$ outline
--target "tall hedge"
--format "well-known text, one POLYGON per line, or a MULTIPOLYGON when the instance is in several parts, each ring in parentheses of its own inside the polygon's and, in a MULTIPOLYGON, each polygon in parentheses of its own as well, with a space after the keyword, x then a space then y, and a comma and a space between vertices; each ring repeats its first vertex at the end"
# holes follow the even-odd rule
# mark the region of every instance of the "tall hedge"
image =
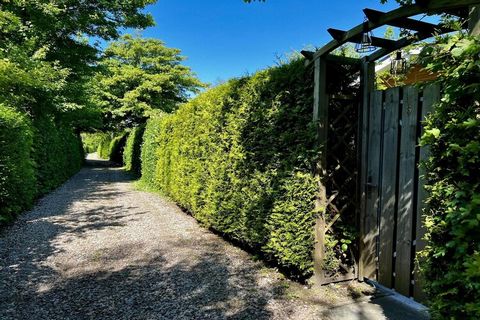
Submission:
POLYGON ((110 133, 106 133, 102 138, 99 143, 97 149, 97 154, 100 158, 105 159, 109 159, 110 151, 110 145, 112 140, 112 136, 110 133))
POLYGON ((127 135, 126 133, 122 133, 114 137, 110 143, 109 150, 109 160, 117 164, 123 165, 123 154, 126 143, 127 135))
POLYGON ((425 163, 426 169, 427 188, 429 192, 428 204, 429 208, 425 213, 426 234, 427 246, 420 256, 421 265, 427 281, 426 286, 432 317, 436 319, 480 319, 480 126, 480 67, 478 54, 480 50, 480 37, 452 37, 445 43, 428 47, 423 51, 422 60, 429 69, 439 75, 438 79, 443 89, 443 97, 432 114, 428 117, 422 142, 430 146, 431 155, 425 163))
POLYGON ((156 188, 155 180, 156 172, 156 168, 158 161, 157 148, 158 146, 157 141, 157 137, 159 137, 163 129, 161 125, 163 121, 162 114, 156 114, 149 119, 145 126, 144 133, 142 139, 143 140, 141 148, 141 181, 147 186, 151 188, 156 188))
POLYGON ((84 155, 83 148, 79 134, 75 133, 70 126, 56 122, 53 116, 49 115, 37 115, 33 121, 34 127, 34 135, 33 158, 35 163, 37 180, 37 193, 40 195, 47 193, 60 185, 80 169, 83 163, 84 155))
POLYGON ((16 214, 30 206, 33 202, 36 192, 36 182, 33 162, 31 156, 33 141, 33 130, 31 122, 27 117, 17 112, 12 109, 0 104, 0 223, 10 221, 16 214))
POLYGON ((148 122, 145 134, 142 155, 142 166, 143 180, 168 195, 192 213, 201 223, 262 252, 281 266, 300 276, 308 276, 312 270, 312 262, 315 182, 311 173, 315 149, 314 128, 311 115, 312 97, 312 73, 305 69, 303 60, 298 60, 291 63, 259 72, 251 77, 231 81, 207 91, 181 107, 175 114, 155 117, 148 122))
POLYGON ((141 125, 132 129, 128 134, 124 150, 123 157, 123 162, 126 170, 136 175, 140 175, 141 171, 141 148, 142 142, 145 126, 141 125))

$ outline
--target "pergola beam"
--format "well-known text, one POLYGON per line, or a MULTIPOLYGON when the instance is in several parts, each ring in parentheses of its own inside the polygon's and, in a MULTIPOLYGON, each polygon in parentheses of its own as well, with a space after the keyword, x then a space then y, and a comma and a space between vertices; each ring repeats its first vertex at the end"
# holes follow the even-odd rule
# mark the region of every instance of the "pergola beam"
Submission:
POLYGON ((342 45, 350 41, 355 37, 365 32, 373 30, 384 25, 388 25, 393 21, 403 18, 408 18, 423 13, 428 13, 430 14, 446 12, 450 10, 454 10, 480 4, 480 0, 423 0, 411 5, 406 5, 386 13, 379 17, 377 22, 370 21, 358 25, 345 33, 342 38, 333 40, 315 53, 312 60, 314 60, 321 56, 326 55, 342 45))
MULTIPOLYGON (((433 34, 433 33, 438 31, 442 33, 455 31, 452 29, 446 27, 442 25, 437 25, 409 18, 399 18, 389 22, 388 25, 401 28, 412 30, 424 33, 429 33, 433 34)), ((371 9, 364 9, 363 11, 369 20, 375 22, 380 20, 386 14, 383 12, 371 9)))

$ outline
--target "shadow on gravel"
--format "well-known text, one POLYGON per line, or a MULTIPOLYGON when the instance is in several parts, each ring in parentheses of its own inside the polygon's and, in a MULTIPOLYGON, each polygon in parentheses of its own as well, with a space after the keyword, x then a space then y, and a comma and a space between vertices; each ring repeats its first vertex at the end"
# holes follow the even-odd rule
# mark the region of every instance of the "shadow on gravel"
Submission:
POLYGON ((15 223, 0 230, 0 319, 38 319, 42 317, 28 313, 32 304, 37 304, 39 297, 36 293, 39 284, 49 282, 57 273, 43 263, 49 257, 58 253, 58 249, 53 244, 54 239, 60 235, 78 237, 89 231, 120 227, 140 218, 142 212, 132 211, 135 207, 116 206, 100 207, 86 211, 76 210, 68 211, 71 207, 83 202, 108 201, 122 196, 122 192, 107 192, 112 183, 127 183, 131 180, 130 176, 117 168, 110 167, 107 161, 88 161, 86 166, 66 183, 50 194, 41 199, 32 210, 21 215, 15 223), (26 315, 21 316, 22 312, 26 315))
MULTIPOLYGON (((82 274, 58 282, 57 271, 43 263, 49 257, 59 253, 53 242, 60 235, 78 237, 89 231, 121 227, 133 220, 139 219, 143 212, 131 213, 133 208, 118 206, 102 206, 86 211, 68 210, 79 202, 113 200, 123 195, 118 192, 111 192, 111 183, 128 183, 132 178, 119 169, 110 167, 105 161, 88 161, 87 166, 60 188, 41 200, 33 210, 24 214, 0 235, 0 319, 183 319, 269 319, 270 315, 265 307, 272 294, 258 291, 251 267, 236 267, 234 273, 230 273, 231 262, 218 245, 202 245, 191 259, 178 261, 174 254, 189 245, 181 241, 168 243, 169 252, 156 251, 143 255, 143 259, 118 270, 82 274)), ((141 250, 141 243, 137 247, 117 248, 104 258, 122 260, 128 250, 141 250)), ((88 255, 96 253, 81 252, 88 255)))
MULTIPOLYGON (((19 319, 227 319, 269 319, 271 315, 265 307, 270 297, 267 293, 257 291, 251 268, 240 269, 236 268, 233 275, 229 270, 230 260, 221 254, 222 249, 214 245, 202 247, 202 251, 190 260, 179 261, 171 266, 165 252, 157 252, 134 265, 115 272, 100 272, 69 279, 42 293, 29 292, 18 300, 10 311, 19 319), (35 309, 35 315, 30 311, 35 309)), ((168 247, 181 249, 184 242, 170 242, 168 247)))

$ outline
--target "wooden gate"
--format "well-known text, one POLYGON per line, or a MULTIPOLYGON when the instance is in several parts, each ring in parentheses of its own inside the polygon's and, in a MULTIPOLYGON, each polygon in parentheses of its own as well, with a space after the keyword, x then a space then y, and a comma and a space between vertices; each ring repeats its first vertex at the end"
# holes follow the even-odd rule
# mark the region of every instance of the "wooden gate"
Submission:
POLYGON ((362 154, 361 186, 361 205, 360 226, 361 230, 360 257, 360 278, 369 278, 404 295, 421 301, 423 296, 421 279, 415 269, 415 254, 424 247, 422 239, 424 232, 422 220, 422 212, 424 205, 425 192, 423 187, 422 170, 418 165, 425 158, 428 151, 425 147, 420 148, 418 142, 422 132, 422 123, 425 116, 439 99, 440 93, 438 85, 431 85, 422 90, 412 87, 400 87, 382 91, 375 91, 370 94, 370 104, 368 109, 364 111, 363 136, 365 149, 362 154))

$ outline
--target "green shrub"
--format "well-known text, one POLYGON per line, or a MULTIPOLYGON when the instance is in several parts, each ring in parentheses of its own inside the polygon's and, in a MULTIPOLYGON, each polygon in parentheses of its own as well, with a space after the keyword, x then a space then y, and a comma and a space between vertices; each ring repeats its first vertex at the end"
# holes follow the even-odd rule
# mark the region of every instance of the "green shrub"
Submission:
POLYGON ((32 205, 36 192, 35 187, 36 183, 33 164, 31 157, 31 153, 33 141, 33 130, 32 125, 27 117, 1 104, 0 105, 0 223, 10 220, 18 213, 32 205))
POLYGON ((435 46, 429 46, 424 50, 423 61, 430 70, 439 74, 439 81, 443 89, 443 97, 427 120, 422 143, 429 145, 431 154, 425 164, 429 207, 425 214, 426 233, 427 246, 420 256, 421 265, 426 279, 426 288, 432 317, 440 319, 480 319, 480 132, 480 67, 478 55, 480 51, 480 38, 461 38, 453 37, 448 42, 435 46))
POLYGON ((109 160, 115 163, 119 164, 123 164, 123 154, 126 142, 127 136, 125 133, 123 133, 113 138, 110 144, 109 149, 109 160))
POLYGON ((201 223, 262 252, 281 266, 287 268, 297 275, 308 276, 312 271, 313 225, 314 194, 317 186, 311 173, 315 150, 315 133, 311 115, 312 97, 312 73, 304 67, 304 60, 298 60, 291 63, 259 72, 252 77, 234 80, 207 91, 181 107, 173 114, 149 119, 145 133, 142 154, 142 180, 166 194, 190 211, 201 223))
POLYGON ((108 133, 98 132, 94 133, 82 133, 81 135, 83 146, 84 149, 86 153, 92 153, 97 152, 98 147, 102 141, 108 133))
POLYGON ((112 135, 111 133, 107 133, 103 135, 97 148, 97 155, 102 159, 109 159, 110 151, 110 146, 112 139, 112 135))
POLYGON ((38 194, 42 195, 52 190, 60 185, 80 169, 83 163, 84 157, 83 149, 80 136, 73 131, 70 126, 55 123, 55 119, 50 115, 37 115, 33 122, 35 128, 34 141, 34 150, 33 157, 36 167, 37 189, 38 194))
POLYGON ((128 134, 123 155, 123 162, 126 170, 139 176, 141 172, 141 150, 142 142, 145 126, 144 125, 133 128, 128 134))
POLYGON ((160 136, 160 134, 162 129, 161 125, 162 119, 162 114, 156 114, 151 117, 146 124, 143 136, 143 141, 141 149, 141 181, 146 185, 151 188, 156 188, 155 181, 156 166, 158 161, 157 149, 158 145, 156 138, 160 136))

